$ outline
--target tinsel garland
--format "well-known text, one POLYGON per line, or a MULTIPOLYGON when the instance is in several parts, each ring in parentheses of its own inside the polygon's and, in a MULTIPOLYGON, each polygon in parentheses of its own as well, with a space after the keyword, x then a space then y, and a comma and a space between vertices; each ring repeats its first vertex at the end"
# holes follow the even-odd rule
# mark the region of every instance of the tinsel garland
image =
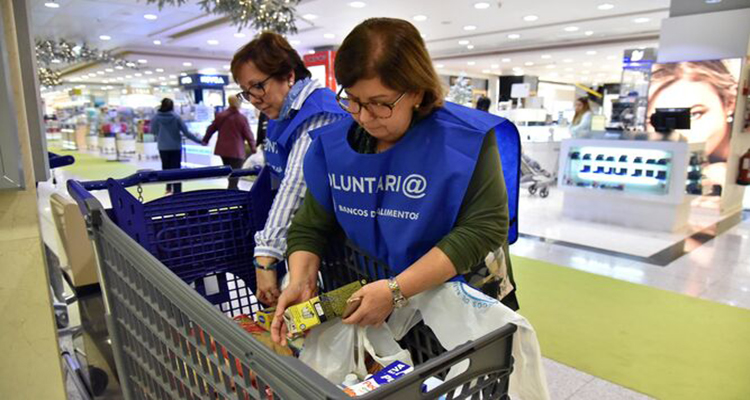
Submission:
MULTIPOLYGON (((293 34, 297 32, 294 15, 295 11, 295 6, 299 4, 300 0, 201 0, 197 2, 205 12, 214 14, 224 15, 230 18, 233 25, 240 29, 250 26, 259 31, 268 30, 283 34, 293 34)), ((150 4, 158 4, 160 11, 165 5, 178 6, 186 4, 188 0, 146 0, 150 4)))
POLYGON ((55 40, 47 39, 45 40, 37 39, 35 45, 35 50, 37 62, 39 69, 39 74, 40 83, 45 86, 56 86, 61 84, 60 72, 52 68, 56 65, 70 65, 85 62, 94 62, 111 65, 121 68, 138 69, 137 64, 118 57, 113 56, 109 51, 105 51, 90 47, 85 43, 80 44, 71 42, 64 39, 55 40))

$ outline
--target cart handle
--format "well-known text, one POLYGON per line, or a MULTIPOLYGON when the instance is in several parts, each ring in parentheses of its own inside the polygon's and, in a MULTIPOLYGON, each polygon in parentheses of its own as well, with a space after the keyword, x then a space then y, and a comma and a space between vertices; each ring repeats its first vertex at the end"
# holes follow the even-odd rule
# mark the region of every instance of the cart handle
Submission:
POLYGON ((49 165, 50 169, 53 169, 74 164, 75 160, 74 156, 68 155, 62 156, 52 152, 48 152, 49 165))
MULTIPOLYGON (((132 187, 140 184, 189 180, 211 178, 225 177, 229 176, 234 177, 250 176, 259 174, 260 169, 247 169, 233 170, 228 166, 216 166, 210 167, 184 169, 162 170, 141 170, 131 175, 121 179, 116 179, 116 181, 125 187, 132 187)), ((82 182, 83 187, 87 190, 103 190, 107 189, 107 180, 102 180, 98 181, 92 181, 82 182)))
MULTIPOLYGON (((162 182, 224 177, 230 176, 235 177, 258 175, 260 171, 260 168, 233 170, 228 166, 216 166, 212 167, 185 169, 163 170, 142 170, 122 179, 115 180, 125 187, 132 187, 140 184, 162 182)), ((90 191, 107 189, 107 180, 80 182, 72 179, 67 181, 68 192, 78 204, 83 214, 86 215, 89 208, 86 203, 91 200, 96 200, 90 191)))

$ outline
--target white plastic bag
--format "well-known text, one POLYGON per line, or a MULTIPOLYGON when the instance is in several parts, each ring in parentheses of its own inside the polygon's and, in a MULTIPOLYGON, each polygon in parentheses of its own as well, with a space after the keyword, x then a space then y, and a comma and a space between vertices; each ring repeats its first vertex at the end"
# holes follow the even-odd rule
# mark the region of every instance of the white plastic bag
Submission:
POLYGON ((299 359, 333 383, 338 384, 343 382, 347 374, 353 373, 362 378, 367 374, 365 363, 365 352, 369 353, 373 359, 381 365, 386 366, 397 360, 413 366, 410 353, 399 346, 387 324, 383 324, 380 328, 372 327, 362 328, 355 325, 344 325, 339 318, 325 323, 312 329, 310 333, 305 339, 304 347, 300 354, 299 359))
MULTIPOLYGON (((396 310, 388 321, 397 339, 402 337, 421 319, 432 329, 442 346, 447 350, 451 350, 468 341, 477 339, 509 323, 515 324, 518 328, 514 335, 512 353, 514 360, 513 372, 510 381, 510 391, 523 400, 545 400, 549 398, 539 345, 533 328, 527 320, 495 299, 489 297, 468 285, 458 282, 448 282, 436 288, 412 297, 406 307, 396 310)), ((451 370, 446 380, 464 371, 451 370)))
POLYGON ((253 154, 244 161, 242 168, 246 169, 262 168, 265 164, 264 154, 262 149, 258 148, 256 153, 253 154))

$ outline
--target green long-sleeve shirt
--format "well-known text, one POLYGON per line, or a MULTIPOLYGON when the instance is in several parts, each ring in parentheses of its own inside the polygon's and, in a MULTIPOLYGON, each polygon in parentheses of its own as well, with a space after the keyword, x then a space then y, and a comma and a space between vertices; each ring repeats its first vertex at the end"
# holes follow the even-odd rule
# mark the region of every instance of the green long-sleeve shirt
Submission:
MULTIPOLYGON (((494 130, 487 133, 481 148, 477 162, 453 228, 436 246, 446 254, 455 267, 458 274, 465 274, 481 264, 488 253, 502 246, 505 248, 506 260, 511 281, 510 262, 507 246, 507 238, 509 227, 509 213, 506 189, 494 130)), ((304 250, 322 256, 327 243, 327 239, 340 229, 334 214, 328 212, 308 191, 301 207, 293 219, 287 238, 288 254, 304 250)), ((371 154, 375 152, 376 140, 359 126, 349 132, 348 139, 351 147, 360 153, 371 154)))

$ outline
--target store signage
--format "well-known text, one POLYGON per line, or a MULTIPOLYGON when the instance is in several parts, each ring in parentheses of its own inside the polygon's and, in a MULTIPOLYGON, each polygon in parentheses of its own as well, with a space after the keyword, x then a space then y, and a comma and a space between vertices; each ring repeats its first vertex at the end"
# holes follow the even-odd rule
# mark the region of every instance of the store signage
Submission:
POLYGON ((625 51, 623 59, 624 69, 640 69, 642 68, 649 69, 653 63, 655 63, 657 59, 657 53, 655 48, 643 48, 639 49, 630 49, 625 51))
POLYGON ((192 74, 187 76, 181 77, 179 81, 181 86, 193 88, 202 88, 206 87, 215 88, 221 88, 229 84, 229 79, 227 75, 210 75, 192 74))

